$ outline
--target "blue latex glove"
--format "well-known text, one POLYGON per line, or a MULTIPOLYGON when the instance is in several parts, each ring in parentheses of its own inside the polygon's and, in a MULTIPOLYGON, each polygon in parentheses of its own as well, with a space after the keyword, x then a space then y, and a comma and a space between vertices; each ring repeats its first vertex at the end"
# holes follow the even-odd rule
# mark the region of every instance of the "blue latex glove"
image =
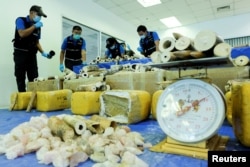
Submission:
POLYGON ((38 22, 34 24, 35 28, 39 28, 43 26, 43 23, 42 22, 38 22))
POLYGON ((40 53, 43 55, 41 56, 48 58, 48 53, 44 52, 40 53))
POLYGON ((137 51, 142 52, 143 52, 142 48, 140 46, 139 48, 138 46, 137 51))
POLYGON ((127 45, 127 49, 130 50, 132 49, 130 47, 128 43, 127 45))
POLYGON ((84 66, 88 65, 86 61, 83 61, 82 64, 84 66))
POLYGON ((62 73, 64 70, 64 65, 62 64, 60 64, 59 69, 62 73))

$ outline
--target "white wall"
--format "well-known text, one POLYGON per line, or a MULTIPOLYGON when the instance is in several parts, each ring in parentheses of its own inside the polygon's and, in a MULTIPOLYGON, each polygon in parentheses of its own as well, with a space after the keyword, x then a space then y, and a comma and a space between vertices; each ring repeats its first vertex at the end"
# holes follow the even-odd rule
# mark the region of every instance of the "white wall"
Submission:
POLYGON ((14 0, 9 0, 7 1, 2 1, 0 8, 1 12, 0 19, 2 21, 1 28, 1 36, 0 41, 1 45, 0 54, 0 108, 5 108, 9 106, 11 93, 16 92, 17 90, 14 74, 13 49, 11 40, 13 40, 15 28, 15 19, 19 16, 27 16, 30 8, 34 4, 42 6, 43 10, 49 16, 46 18, 41 18, 44 25, 42 29, 42 37, 40 41, 45 51, 55 50, 56 54, 52 59, 46 59, 38 54, 38 59, 39 75, 43 77, 58 75, 61 75, 58 68, 59 64, 59 55, 62 38, 62 15, 78 22, 97 29, 103 32, 116 36, 129 42, 131 46, 138 44, 138 37, 136 31, 136 27, 131 25, 125 21, 103 9, 98 6, 90 0, 76 0, 72 1, 68 0, 24 0, 20 1, 14 0))
MULTIPOLYGON (((131 45, 134 50, 136 50, 138 43, 138 36, 136 32, 136 26, 133 26, 116 16, 110 13, 106 10, 98 6, 90 0, 25 0, 20 1, 14 0, 9 0, 7 1, 2 1, 0 8, 1 12, 0 19, 2 21, 1 28, 1 35, 0 42, 1 46, 0 53, 0 108, 4 108, 9 106, 10 99, 10 95, 17 90, 14 74, 13 51, 11 40, 13 39, 14 35, 16 17, 21 16, 26 16, 28 13, 31 6, 35 4, 40 5, 48 16, 48 17, 42 19, 44 26, 42 29, 42 36, 41 43, 45 51, 55 50, 57 55, 50 60, 44 58, 38 54, 39 72, 40 76, 60 75, 61 74, 58 69, 60 48, 62 40, 62 16, 69 18, 86 25, 97 29, 106 33, 111 34, 127 41, 131 45)), ((218 33, 221 37, 225 38, 249 35, 250 31, 250 21, 249 23, 250 14, 246 14, 244 15, 236 16, 187 26, 169 30, 158 32, 161 39, 163 37, 172 36, 172 32, 178 32, 191 38, 194 38, 199 31, 206 29, 212 30, 218 33)))
POLYGON ((177 32, 183 35, 191 38, 194 39, 195 37, 200 31, 205 30, 210 30, 216 32, 219 36, 223 38, 223 39, 236 37, 249 36, 250 34, 250 22, 248 21, 250 17, 250 13, 229 17, 227 17, 223 19, 218 19, 210 21, 190 25, 183 27, 179 27, 170 29, 163 31, 158 32, 161 37, 161 38, 168 37, 173 37, 172 34, 173 32, 177 32))

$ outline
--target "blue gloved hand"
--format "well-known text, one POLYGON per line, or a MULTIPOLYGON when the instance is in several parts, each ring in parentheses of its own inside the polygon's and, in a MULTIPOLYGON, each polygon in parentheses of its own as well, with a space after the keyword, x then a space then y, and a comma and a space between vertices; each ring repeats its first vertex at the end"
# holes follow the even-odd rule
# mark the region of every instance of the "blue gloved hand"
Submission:
POLYGON ((39 28, 43 26, 43 23, 42 22, 38 22, 34 24, 35 28, 39 28))
POLYGON ((82 65, 84 66, 88 65, 86 61, 82 61, 82 65))
POLYGON ((40 54, 44 57, 48 58, 48 53, 44 52, 43 52, 40 54))
POLYGON ((60 64, 59 69, 62 73, 64 70, 64 65, 62 64, 60 64))
POLYGON ((131 50, 130 46, 131 45, 127 44, 127 49, 130 50, 131 50))
POLYGON ((142 52, 143 52, 142 48, 140 46, 139 48, 138 46, 137 51, 142 52))

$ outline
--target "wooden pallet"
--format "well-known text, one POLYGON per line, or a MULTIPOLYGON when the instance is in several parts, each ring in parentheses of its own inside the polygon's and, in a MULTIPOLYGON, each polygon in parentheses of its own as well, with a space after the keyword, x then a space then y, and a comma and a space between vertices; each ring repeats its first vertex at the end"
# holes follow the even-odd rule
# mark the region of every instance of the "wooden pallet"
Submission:
POLYGON ((168 137, 163 140, 159 143, 155 145, 150 148, 151 151, 158 152, 174 154, 187 156, 200 159, 204 159, 207 160, 208 158, 208 151, 221 151, 225 150, 226 146, 227 141, 228 143, 229 137, 225 136, 222 136, 216 135, 214 136, 208 140, 196 143, 182 143, 168 137))

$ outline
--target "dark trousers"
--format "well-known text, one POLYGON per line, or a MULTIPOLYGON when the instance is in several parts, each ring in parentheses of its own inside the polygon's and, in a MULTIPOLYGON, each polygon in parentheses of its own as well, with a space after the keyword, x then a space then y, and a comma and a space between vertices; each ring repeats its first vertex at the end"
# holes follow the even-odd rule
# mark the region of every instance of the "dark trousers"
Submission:
POLYGON ((33 80, 38 77, 38 71, 37 62, 36 51, 35 53, 31 53, 26 51, 16 50, 15 48, 14 53, 14 57, 15 69, 14 73, 16 78, 17 87, 19 92, 25 92, 26 90, 26 86, 25 82, 26 78, 26 73, 29 82, 35 81, 33 80))
POLYGON ((67 59, 65 59, 65 67, 71 70, 72 71, 73 71, 73 67, 76 66, 81 65, 82 64, 82 60, 80 59, 76 61, 71 60, 67 59))

